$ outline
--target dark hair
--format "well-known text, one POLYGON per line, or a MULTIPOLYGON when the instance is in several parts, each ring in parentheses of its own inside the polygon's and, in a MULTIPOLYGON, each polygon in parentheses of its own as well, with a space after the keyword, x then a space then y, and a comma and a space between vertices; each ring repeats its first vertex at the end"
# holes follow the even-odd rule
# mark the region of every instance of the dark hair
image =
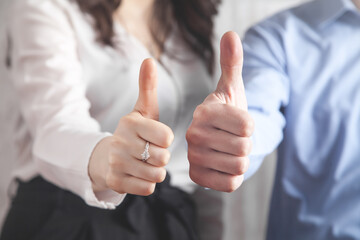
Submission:
MULTIPOLYGON (((153 21, 150 25, 153 37, 162 51, 164 50, 164 43, 172 28, 174 23, 177 24, 180 34, 185 42, 191 50, 199 56, 204 62, 210 74, 213 74, 214 56, 214 50, 212 44, 213 29, 214 27, 213 18, 217 13, 217 8, 221 0, 155 0, 154 13, 153 21)), ((83 12, 90 14, 95 20, 95 28, 98 33, 98 40, 105 45, 113 46, 113 38, 114 34, 113 23, 113 13, 121 5, 121 0, 75 0, 78 4, 83 12)))

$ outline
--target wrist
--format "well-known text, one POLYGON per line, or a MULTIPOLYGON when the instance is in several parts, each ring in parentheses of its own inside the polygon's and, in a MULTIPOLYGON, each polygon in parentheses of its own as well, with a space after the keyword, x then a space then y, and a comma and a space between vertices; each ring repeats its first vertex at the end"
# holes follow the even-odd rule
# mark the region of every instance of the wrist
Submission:
POLYGON ((88 168, 88 174, 92 183, 92 185, 94 192, 99 192, 104 191, 108 189, 106 182, 106 176, 108 168, 108 159, 111 136, 109 137, 103 138, 102 140, 98 142, 93 151, 90 158, 88 168))

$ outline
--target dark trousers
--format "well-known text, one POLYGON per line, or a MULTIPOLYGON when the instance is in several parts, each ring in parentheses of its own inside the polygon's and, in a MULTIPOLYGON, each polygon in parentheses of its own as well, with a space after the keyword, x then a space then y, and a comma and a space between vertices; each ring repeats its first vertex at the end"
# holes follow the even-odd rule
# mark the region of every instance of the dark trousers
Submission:
POLYGON ((0 240, 108 240, 197 240, 196 225, 195 206, 189 195, 182 191, 169 185, 169 177, 162 183, 157 185, 155 193, 148 197, 127 195, 123 203, 114 210, 106 210, 88 206, 81 198, 68 191, 61 189, 39 177, 25 183, 20 182, 17 194, 12 202, 11 208, 4 224, 0 240))

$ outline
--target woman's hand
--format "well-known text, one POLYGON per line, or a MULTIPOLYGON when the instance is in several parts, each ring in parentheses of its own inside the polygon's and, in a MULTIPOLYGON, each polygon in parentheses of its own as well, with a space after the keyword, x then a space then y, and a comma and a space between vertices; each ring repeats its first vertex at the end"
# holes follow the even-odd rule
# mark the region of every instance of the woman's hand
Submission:
POLYGON ((194 113, 193 121, 187 132, 188 150, 188 157, 190 164, 190 176, 192 180, 200 185, 220 191, 231 192, 237 189, 241 184, 243 180, 243 175, 246 171, 249 165, 249 161, 247 157, 250 153, 251 149, 251 142, 250 138, 254 128, 254 123, 247 110, 247 103, 242 78, 242 71, 243 57, 241 41, 235 32, 230 32, 225 34, 221 41, 221 63, 222 75, 218 84, 216 91, 210 94, 201 105, 198 106, 194 113))
POLYGON ((166 174, 165 166, 168 162, 170 158, 170 154, 167 149, 172 143, 174 136, 171 129, 162 123, 158 122, 159 114, 157 99, 157 77, 156 66, 153 60, 147 58, 143 63, 141 67, 139 79, 139 96, 133 112, 121 118, 115 132, 112 136, 105 138, 97 144, 93 152, 89 165, 89 174, 93 182, 94 192, 111 189, 119 193, 128 193, 138 195, 149 195, 153 193, 155 188, 156 183, 164 181, 166 174), (144 162, 141 154, 144 152, 147 141, 149 144, 149 151, 150 157, 144 162))

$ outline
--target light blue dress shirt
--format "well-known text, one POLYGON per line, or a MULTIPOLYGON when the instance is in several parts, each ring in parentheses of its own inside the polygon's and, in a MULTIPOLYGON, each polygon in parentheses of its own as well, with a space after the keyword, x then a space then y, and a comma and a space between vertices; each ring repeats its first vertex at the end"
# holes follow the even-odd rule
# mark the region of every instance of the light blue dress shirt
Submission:
POLYGON ((260 165, 264 156, 279 146, 277 171, 274 186, 268 229, 268 239, 291 240, 302 239, 309 240, 360 239, 360 12, 350 0, 317 0, 283 12, 255 26, 248 31, 244 40, 244 79, 250 112, 257 124, 253 138, 254 147, 251 159, 251 166, 246 177, 252 175, 260 165))

